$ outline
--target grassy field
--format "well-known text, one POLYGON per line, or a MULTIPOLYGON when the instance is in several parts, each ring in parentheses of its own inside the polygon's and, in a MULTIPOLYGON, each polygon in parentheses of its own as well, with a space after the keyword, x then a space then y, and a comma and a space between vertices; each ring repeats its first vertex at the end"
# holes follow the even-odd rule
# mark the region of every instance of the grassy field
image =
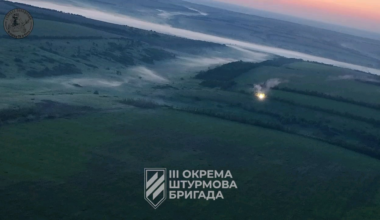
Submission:
MULTIPOLYGON (((258 101, 249 89, 253 84, 279 77, 291 81, 284 72, 291 70, 286 67, 264 67, 243 74, 236 79, 236 85, 228 89, 202 87, 200 79, 184 79, 165 85, 146 87, 128 85, 129 90, 102 90, 99 96, 87 88, 45 87, 46 81, 24 80, 25 87, 18 88, 15 81, 3 81, 1 105, 19 105, 29 98, 38 99, 29 103, 28 107, 41 105, 41 100, 51 100, 61 103, 94 107, 94 111, 66 116, 62 105, 56 105, 62 115, 39 117, 44 112, 24 116, 24 120, 3 121, 0 130, 1 147, 0 152, 0 201, 3 205, 0 210, 12 219, 25 219, 29 217, 41 219, 150 219, 153 215, 159 219, 177 219, 180 214, 186 219, 361 219, 378 219, 380 215, 380 161, 378 157, 379 118, 376 110, 353 103, 346 103, 326 98, 278 90, 269 91, 267 100, 258 101), (163 167, 182 170, 202 169, 231 170, 239 189, 224 192, 225 200, 209 201, 187 200, 168 200, 155 213, 143 198, 143 170, 147 167, 163 167), (272 75, 263 75, 262 70, 269 71, 272 75), (29 94, 32 90, 37 93, 33 96, 29 94), (138 96, 144 101, 135 101, 138 96), (138 87, 139 93, 133 93, 138 87), (21 213, 17 207, 23 207, 21 213)), ((314 77, 316 83, 323 83, 325 78, 314 77)), ((312 64, 323 71, 327 66, 312 64)), ((293 86, 288 82, 287 87, 301 89, 293 86)), ((45 111, 52 111, 51 106, 45 111)))
POLYGON ((28 214, 40 219, 70 219, 74 218, 87 219, 149 219, 154 214, 156 219, 176 219, 180 212, 184 219, 231 219, 235 218, 258 219, 378 219, 380 215, 380 182, 380 161, 331 145, 283 133, 212 118, 167 110, 144 110, 132 108, 113 113, 98 113, 74 118, 50 120, 0 128, 2 144, 0 173, 2 181, 0 200, 2 204, 0 211, 13 219, 27 219, 28 214), (143 168, 157 166, 172 169, 227 169, 231 171, 239 189, 224 192, 225 200, 210 201, 186 200, 168 200, 157 211, 153 211, 143 198, 143 168), (22 212, 14 207, 22 207, 22 212))
MULTIPOLYGON (((194 41, 143 30, 93 21, 83 18, 28 6, 35 19, 35 31, 27 38, 16 42, 3 34, 0 45, 5 52, 0 55, 0 219, 13 220, 24 219, 180 219, 190 219, 337 220, 380 220, 380 85, 380 78, 361 72, 293 59, 279 58, 260 63, 234 62, 231 54, 224 56, 230 49, 211 43, 194 41), (143 198, 144 168, 161 167, 182 170, 230 170, 239 188, 223 191, 225 199, 215 201, 193 200, 166 200, 158 210, 154 210, 143 198), (261 101, 256 98, 253 89, 254 85, 262 85, 272 79, 279 79, 281 83, 267 90, 267 99, 261 101), (225 62, 233 62, 226 65, 216 65, 225 62)), ((0 6, 14 4, 0 2, 0 6)))

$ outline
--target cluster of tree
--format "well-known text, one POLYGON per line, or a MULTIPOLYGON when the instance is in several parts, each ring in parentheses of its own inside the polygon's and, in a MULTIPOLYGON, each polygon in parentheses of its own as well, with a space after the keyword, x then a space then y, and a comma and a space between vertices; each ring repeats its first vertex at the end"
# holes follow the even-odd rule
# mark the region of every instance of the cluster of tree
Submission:
POLYGON ((100 68, 98 66, 86 63, 82 63, 89 67, 96 69, 100 68))
MULTIPOLYGON (((294 115, 288 115, 272 112, 273 111, 255 109, 254 107, 247 105, 240 105, 241 108, 247 111, 265 115, 269 116, 278 120, 282 125, 287 126, 291 126, 288 128, 295 133, 299 133, 298 129, 293 130, 291 125, 297 125, 302 127, 306 129, 315 130, 317 129, 323 136, 323 138, 331 138, 336 137, 340 138, 349 136, 358 140, 362 143, 364 143, 368 146, 373 146, 371 147, 380 148, 377 143, 380 143, 380 137, 361 130, 355 129, 336 128, 332 123, 326 124, 320 121, 315 120, 311 120, 294 115)), ((315 109, 310 108, 312 110, 316 110, 320 108, 315 109)), ((324 112, 324 108, 322 111, 324 112)), ((344 114, 341 115, 344 116, 344 114)))
POLYGON ((380 105, 374 104, 369 103, 355 100, 347 98, 345 98, 341 96, 335 96, 316 91, 305 90, 301 90, 283 87, 275 87, 274 90, 276 90, 294 93, 310 96, 313 96, 321 98, 328 99, 340 102, 343 102, 351 104, 363 106, 369 108, 375 109, 376 110, 380 110, 380 105))
POLYGON ((180 90, 176 87, 172 86, 168 84, 164 85, 159 85, 151 87, 154 89, 169 89, 180 90))
POLYGON ((167 49, 172 49, 185 51, 189 53, 195 53, 195 54, 199 53, 203 49, 209 50, 213 48, 224 47, 225 45, 218 44, 204 41, 196 40, 192 40, 184 38, 176 37, 177 36, 159 35, 154 33, 152 34, 144 34, 139 36, 140 40, 149 44, 152 46, 155 46, 167 49))
POLYGON ((240 75, 247 72, 255 67, 259 64, 249 62, 237 61, 219 66, 215 68, 204 71, 198 72, 200 73, 194 77, 197 79, 202 79, 201 85, 206 87, 213 88, 219 87, 226 90, 230 88, 237 83, 233 80, 240 75))
POLYGON ((186 108, 182 108, 175 107, 171 108, 178 111, 182 111, 195 114, 204 115, 217 118, 236 122, 244 124, 262 127, 264 128, 276 130, 312 139, 317 140, 341 147, 379 159, 380 159, 380 147, 376 144, 380 143, 380 137, 367 133, 364 131, 359 131, 354 129, 346 130, 341 129, 333 128, 327 125, 319 124, 314 121, 309 121, 305 119, 291 118, 283 118, 281 121, 286 124, 287 123, 300 123, 308 126, 319 127, 322 131, 323 129, 325 134, 331 134, 327 137, 318 136, 312 135, 308 135, 299 131, 298 129, 293 129, 290 127, 279 123, 264 121, 256 119, 250 119, 243 116, 222 112, 216 111, 212 109, 186 108), (346 138, 342 135, 339 136, 338 134, 351 135, 355 135, 359 138, 361 142, 354 144, 346 140, 346 138))
MULTIPOLYGON (((342 112, 335 110, 322 108, 318 106, 307 105, 298 103, 285 99, 274 97, 268 97, 267 100, 270 101, 275 101, 295 106, 297 107, 311 110, 321 112, 346 118, 367 123, 372 125, 376 127, 380 127, 380 120, 379 120, 372 118, 363 117, 358 115, 351 114, 347 112, 342 112)), ((247 95, 251 95, 251 93, 242 90, 238 92, 247 95)), ((278 88, 274 89, 280 90, 282 90, 278 88)))
POLYGON ((40 59, 33 59, 29 61, 32 63, 36 63, 43 64, 45 62, 52 64, 55 63, 60 62, 52 58, 46 56, 42 56, 42 58, 40 59))
POLYGON ((373 85, 378 86, 380 86, 380 81, 371 81, 367 80, 355 79, 355 81, 362 83, 373 85))
POLYGON ((29 36, 28 36, 27 40, 100 40, 104 39, 103 37, 99 36, 53 36, 35 35, 31 35, 29 36))
POLYGON ((69 75, 78 74, 82 74, 82 70, 78 68, 73 64, 63 63, 65 64, 60 64, 56 66, 55 65, 52 69, 45 67, 47 68, 40 70, 42 71, 31 70, 27 71, 26 74, 27 75, 34 78, 38 78, 54 76, 69 75))
POLYGON ((127 105, 129 105, 140 108, 149 109, 154 109, 162 106, 152 101, 141 99, 125 99, 120 101, 119 102, 119 103, 127 105))
POLYGON ((215 68, 204 71, 200 71, 194 78, 204 80, 201 84, 202 86, 214 88, 219 87, 223 89, 228 89, 235 85, 234 79, 247 72, 256 68, 264 66, 269 66, 278 67, 296 62, 302 61, 303 60, 281 57, 277 57, 277 58, 258 63, 245 62, 241 61, 233 62, 219 66, 215 68))
POLYGON ((222 65, 215 68, 204 71, 198 72, 200 73, 194 77, 197 79, 207 80, 218 81, 222 81, 227 82, 232 80, 242 74, 256 67, 258 64, 254 63, 239 61, 235 62, 234 62, 222 65))
POLYGON ((241 61, 233 62, 219 66, 215 68, 206 71, 202 71, 194 78, 200 79, 207 80, 230 81, 243 74, 253 69, 258 68, 264 66, 269 66, 278 67, 296 62, 302 61, 303 60, 281 57, 277 57, 277 58, 258 63, 245 62, 241 61))
POLYGON ((103 52, 102 55, 113 60, 114 61, 119 63, 125 66, 131 66, 135 65, 135 61, 133 57, 130 53, 126 52, 123 52, 118 55, 118 54, 107 52, 103 52))
MULTIPOLYGON (((350 128, 339 127, 333 123, 327 123, 320 121, 307 119, 300 116, 274 112, 269 110, 258 109, 248 104, 238 103, 232 104, 232 107, 237 107, 247 111, 269 116, 276 119, 276 121, 270 121, 256 117, 247 117, 243 115, 235 113, 218 111, 214 109, 208 109, 189 107, 179 107, 162 105, 146 100, 137 100, 129 99, 127 100, 122 100, 121 103, 143 108, 151 108, 166 107, 173 110, 208 116, 249 125, 257 126, 280 131, 324 142, 338 146, 379 159, 380 159, 380 137, 367 131, 358 129, 354 127, 350 128), (301 130, 299 129, 299 125, 304 128, 301 130)), ((311 110, 321 110, 317 108, 310 107, 311 110)), ((335 114, 343 114, 345 113, 332 112, 335 114)), ((282 100, 275 100, 281 102, 282 100)))
POLYGON ((283 103, 284 103, 302 108, 316 111, 338 116, 354 120, 365 122, 372 125, 380 128, 380 120, 377 120, 373 118, 368 118, 357 115, 354 115, 346 112, 342 112, 335 110, 331 109, 327 109, 316 106, 313 106, 296 103, 296 102, 284 99, 273 97, 272 97, 269 99, 276 101, 283 103))
POLYGON ((0 110, 0 122, 4 123, 9 121, 27 117, 31 115, 35 115, 37 113, 35 108, 18 108, 16 109, 8 109, 0 110))
POLYGON ((234 81, 226 81, 210 80, 204 80, 206 81, 202 81, 200 85, 205 86, 203 87, 216 88, 218 87, 224 90, 228 90, 229 89, 235 85, 236 85, 236 82, 234 81))
POLYGON ((51 48, 47 48, 43 46, 40 46, 39 49, 44 50, 44 51, 58 55, 60 54, 56 51, 55 51, 51 48))
POLYGON ((302 62, 304 61, 300 59, 290 58, 280 57, 276 57, 276 58, 269 60, 264 61, 260 63, 260 66, 266 66, 279 67, 290 64, 298 62, 302 62))
POLYGON ((127 50, 131 49, 136 46, 142 46, 141 43, 140 43, 136 41, 131 40, 127 42, 124 42, 126 41, 115 43, 117 42, 108 42, 108 46, 107 51, 112 52, 123 52, 127 50))
POLYGON ((139 39, 135 42, 141 43, 144 42, 149 44, 153 46, 158 46, 158 47, 175 49, 190 48, 201 48, 208 47, 221 46, 218 44, 212 43, 204 41, 192 40, 178 37, 174 36, 170 36, 162 34, 152 31, 148 31, 140 29, 129 27, 130 28, 121 27, 118 25, 106 24, 100 25, 96 24, 84 23, 82 25, 98 30, 102 30, 106 32, 128 37, 132 39, 139 39))
POLYGON ((155 60, 156 61, 160 61, 170 59, 172 59, 176 57, 176 55, 174 54, 161 49, 151 48, 146 48, 148 49, 144 49, 145 54, 147 54, 140 60, 146 63, 153 64, 155 60))

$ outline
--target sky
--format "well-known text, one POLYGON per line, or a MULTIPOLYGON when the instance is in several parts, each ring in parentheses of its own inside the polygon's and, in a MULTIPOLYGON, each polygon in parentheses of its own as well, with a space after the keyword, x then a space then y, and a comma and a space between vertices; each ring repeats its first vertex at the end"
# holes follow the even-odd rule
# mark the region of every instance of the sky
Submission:
POLYGON ((228 3, 251 7, 257 9, 278 13, 319 21, 327 23, 336 24, 369 31, 380 33, 380 0, 216 0, 228 3))

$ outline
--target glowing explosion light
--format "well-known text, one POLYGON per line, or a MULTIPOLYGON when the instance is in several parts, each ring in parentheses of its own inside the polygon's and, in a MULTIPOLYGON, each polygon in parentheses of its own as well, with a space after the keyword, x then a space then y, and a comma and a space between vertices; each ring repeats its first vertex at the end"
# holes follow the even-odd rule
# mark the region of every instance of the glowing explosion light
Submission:
POLYGON ((266 98, 266 94, 264 93, 257 93, 256 95, 260 100, 264 100, 266 98))

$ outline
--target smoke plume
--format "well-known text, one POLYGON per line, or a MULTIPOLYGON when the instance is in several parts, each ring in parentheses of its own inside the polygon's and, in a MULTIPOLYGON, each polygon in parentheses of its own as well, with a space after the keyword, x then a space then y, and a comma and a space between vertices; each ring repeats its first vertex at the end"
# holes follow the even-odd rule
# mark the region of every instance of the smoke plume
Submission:
POLYGON ((255 94, 260 93, 264 93, 264 94, 268 93, 271 89, 279 85, 280 84, 286 82, 282 80, 277 78, 273 78, 275 79, 270 79, 267 81, 263 83, 259 84, 255 84, 254 86, 254 90, 255 94))

